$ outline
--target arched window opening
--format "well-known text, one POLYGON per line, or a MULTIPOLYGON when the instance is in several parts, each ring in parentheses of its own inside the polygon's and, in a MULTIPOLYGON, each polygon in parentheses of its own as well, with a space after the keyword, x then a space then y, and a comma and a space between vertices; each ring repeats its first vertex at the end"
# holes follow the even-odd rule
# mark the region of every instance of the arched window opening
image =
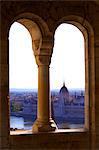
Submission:
POLYGON ((51 90, 52 110, 52 116, 57 124, 58 128, 83 128, 85 123, 85 73, 85 63, 84 42, 84 38, 82 32, 75 26, 71 24, 63 23, 56 29, 54 38, 55 38, 54 44, 54 48, 52 57, 50 70, 51 82, 51 90))
POLYGON ((10 29, 9 36, 9 85, 10 105, 10 128, 11 130, 24 129, 31 129, 34 121, 36 119, 37 109, 37 98, 38 74, 37 67, 33 53, 32 46, 32 42, 30 34, 28 30, 21 24, 17 22, 14 22, 11 27, 10 29))

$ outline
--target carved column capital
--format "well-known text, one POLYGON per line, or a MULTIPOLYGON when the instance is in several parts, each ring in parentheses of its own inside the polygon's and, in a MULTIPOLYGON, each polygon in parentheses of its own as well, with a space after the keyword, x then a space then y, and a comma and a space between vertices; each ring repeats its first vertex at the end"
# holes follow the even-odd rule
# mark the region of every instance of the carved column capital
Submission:
POLYGON ((49 55, 36 55, 35 58, 36 58, 36 62, 38 66, 45 65, 50 65, 51 60, 51 56, 49 55))
POLYGON ((53 39, 50 37, 46 37, 42 39, 42 44, 43 45, 39 46, 40 45, 40 41, 39 40, 35 40, 34 43, 34 53, 36 60, 36 62, 38 66, 41 65, 49 65, 51 60, 52 53, 53 47, 53 39))

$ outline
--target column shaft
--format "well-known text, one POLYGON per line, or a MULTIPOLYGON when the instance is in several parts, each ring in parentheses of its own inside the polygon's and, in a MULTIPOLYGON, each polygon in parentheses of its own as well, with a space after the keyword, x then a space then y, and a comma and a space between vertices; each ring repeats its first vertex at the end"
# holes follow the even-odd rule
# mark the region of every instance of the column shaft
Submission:
POLYGON ((38 66, 38 95, 37 112, 37 118, 33 125, 32 129, 33 133, 36 132, 45 132, 54 131, 57 127, 53 120, 52 121, 51 114, 51 103, 50 90, 49 73, 49 66, 51 61, 52 47, 52 43, 51 39, 47 37, 43 39, 41 48, 37 50, 38 49, 34 49, 35 59, 36 57, 36 62, 38 66))
POLYGON ((49 90, 50 92, 49 87, 49 66, 47 65, 42 65, 38 67, 38 113, 37 115, 39 120, 46 122, 49 122, 50 114, 50 107, 49 109, 50 103, 50 99, 49 90))
POLYGON ((34 123, 32 129, 33 133, 36 132, 45 132, 54 131, 57 127, 53 120, 52 121, 51 114, 51 105, 50 90, 49 75, 49 65, 39 65, 38 68, 38 100, 37 115, 37 119, 34 123))

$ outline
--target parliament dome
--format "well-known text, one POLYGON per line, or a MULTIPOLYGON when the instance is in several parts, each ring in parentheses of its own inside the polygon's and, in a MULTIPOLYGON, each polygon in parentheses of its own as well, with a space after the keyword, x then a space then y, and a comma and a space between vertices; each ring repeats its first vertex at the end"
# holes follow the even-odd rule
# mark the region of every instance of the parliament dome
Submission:
POLYGON ((65 87, 65 83, 63 83, 63 85, 61 89, 60 88, 60 93, 64 94, 65 93, 69 93, 69 92, 66 86, 65 87))

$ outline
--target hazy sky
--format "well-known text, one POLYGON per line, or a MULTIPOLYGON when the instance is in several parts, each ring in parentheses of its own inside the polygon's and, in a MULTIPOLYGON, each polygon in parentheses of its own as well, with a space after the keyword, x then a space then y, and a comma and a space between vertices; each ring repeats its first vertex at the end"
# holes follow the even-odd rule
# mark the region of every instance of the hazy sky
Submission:
MULTIPOLYGON (((55 39, 53 53, 51 61, 50 70, 50 83, 51 89, 60 89, 64 81, 67 88, 84 88, 85 84, 85 74, 84 53, 84 39, 82 34, 78 28, 72 25, 64 23, 60 25, 57 29, 55 33, 55 39)), ((38 85, 38 78, 37 67, 33 53, 31 39, 31 37, 27 29, 22 25, 16 22, 11 26, 9 34, 9 62, 10 66, 9 77, 10 88, 33 88, 37 89, 38 85)))

